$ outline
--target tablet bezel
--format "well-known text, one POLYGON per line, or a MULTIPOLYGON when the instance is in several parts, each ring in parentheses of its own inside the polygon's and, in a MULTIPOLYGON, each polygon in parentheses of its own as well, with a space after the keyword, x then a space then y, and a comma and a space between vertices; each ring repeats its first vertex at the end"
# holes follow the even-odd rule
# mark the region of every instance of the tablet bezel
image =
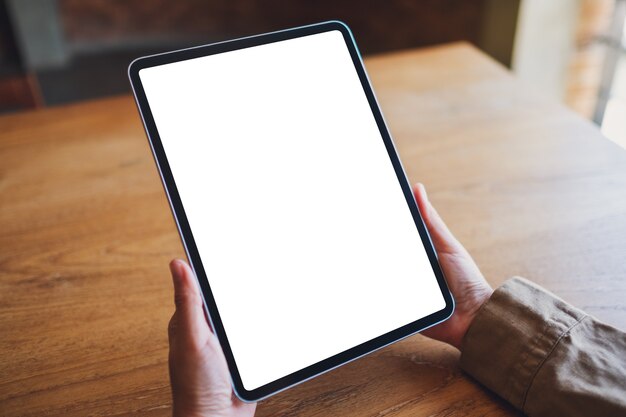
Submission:
POLYGON ((128 73, 135 98, 168 199, 186 252, 202 292, 205 308, 213 329, 218 337, 228 364, 234 390, 239 398, 246 402, 257 401, 321 374, 441 322, 453 315, 454 301, 448 289, 433 246, 421 216, 410 186, 372 89, 351 31, 344 23, 336 20, 264 34, 138 58, 129 65, 128 73), (139 75, 141 69, 242 49, 335 30, 341 33, 347 47, 393 166, 411 212, 446 304, 443 309, 295 372, 252 390, 245 390, 232 352, 197 248, 155 123, 139 75))

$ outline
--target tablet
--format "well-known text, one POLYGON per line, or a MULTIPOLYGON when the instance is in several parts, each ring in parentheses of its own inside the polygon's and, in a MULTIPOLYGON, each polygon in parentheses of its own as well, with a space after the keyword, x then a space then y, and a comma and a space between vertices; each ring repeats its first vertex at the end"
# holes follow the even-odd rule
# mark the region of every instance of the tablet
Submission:
POLYGON ((313 377, 447 319, 453 312, 453 302, 408 182, 372 90, 350 30, 341 22, 324 23, 140 58, 130 63, 129 77, 160 174, 190 262, 199 283, 209 319, 223 349, 236 393, 243 401, 255 401, 313 377))

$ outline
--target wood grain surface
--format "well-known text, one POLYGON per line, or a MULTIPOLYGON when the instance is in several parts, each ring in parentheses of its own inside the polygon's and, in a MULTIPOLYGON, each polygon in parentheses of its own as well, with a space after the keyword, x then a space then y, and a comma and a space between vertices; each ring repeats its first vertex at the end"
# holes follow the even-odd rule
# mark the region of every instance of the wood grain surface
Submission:
MULTIPOLYGON (((171 412, 167 365, 167 322, 173 309, 172 290, 166 262, 184 254, 132 98, 118 98, 8 116, 0 118, 0 416, 122 416, 129 415, 166 416, 171 412)), ((626 329, 626 153, 601 136, 597 128, 512 78, 505 70, 465 43, 375 57, 365 62, 411 181, 423 181, 445 220, 477 260, 491 284, 498 285, 515 273, 535 281, 610 324, 626 329)), ((315 416, 515 415, 509 407, 459 371, 457 350, 417 335, 262 402, 257 416, 315 416)))

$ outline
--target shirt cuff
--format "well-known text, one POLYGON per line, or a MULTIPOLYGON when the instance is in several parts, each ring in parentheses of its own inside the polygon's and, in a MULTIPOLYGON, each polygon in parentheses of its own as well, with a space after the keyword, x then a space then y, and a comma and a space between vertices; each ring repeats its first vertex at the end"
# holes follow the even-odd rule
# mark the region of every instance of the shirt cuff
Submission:
POLYGON ((462 343, 461 367, 482 384, 508 401, 518 409, 523 410, 527 394, 537 373, 561 339, 565 335, 585 317, 585 313, 573 307, 544 289, 522 278, 514 277, 503 284, 480 309, 466 333, 462 343))

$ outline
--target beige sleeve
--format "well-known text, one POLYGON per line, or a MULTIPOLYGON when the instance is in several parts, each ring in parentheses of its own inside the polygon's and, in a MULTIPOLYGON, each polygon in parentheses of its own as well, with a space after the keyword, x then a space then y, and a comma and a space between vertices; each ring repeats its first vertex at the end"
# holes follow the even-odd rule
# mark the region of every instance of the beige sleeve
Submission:
POLYGON ((485 386, 531 417, 548 416, 626 416, 626 334, 589 316, 538 286, 522 278, 513 278, 497 289, 477 314, 466 334, 462 346, 461 365, 464 370, 485 386))

